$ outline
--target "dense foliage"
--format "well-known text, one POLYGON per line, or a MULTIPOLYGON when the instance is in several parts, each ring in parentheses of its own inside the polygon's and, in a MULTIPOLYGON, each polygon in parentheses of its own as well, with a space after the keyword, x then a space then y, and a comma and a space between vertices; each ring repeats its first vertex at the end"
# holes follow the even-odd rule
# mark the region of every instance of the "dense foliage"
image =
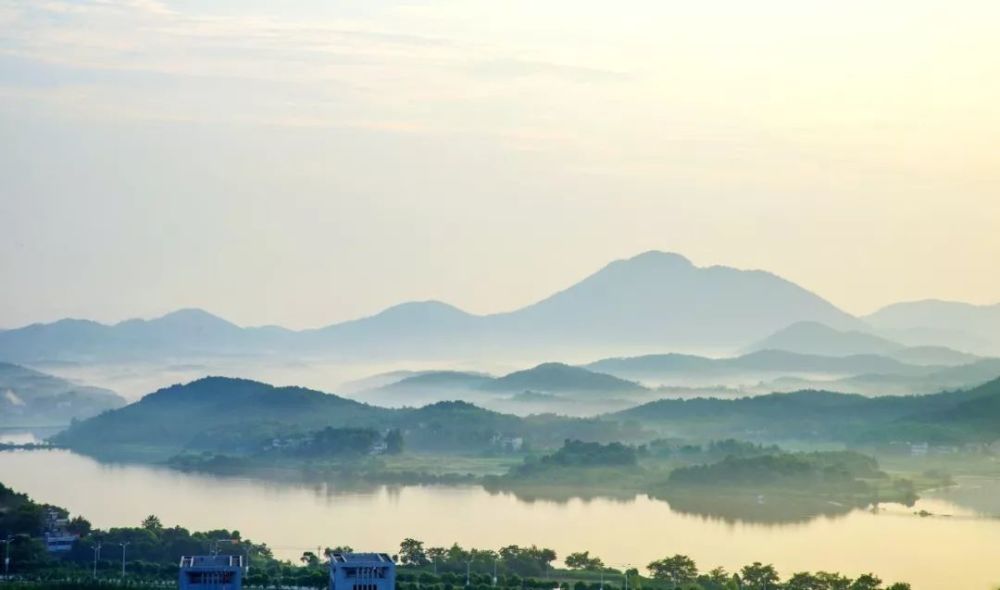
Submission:
POLYGON ((877 460, 854 452, 782 453, 743 457, 729 456, 716 463, 677 468, 670 474, 669 483, 683 485, 746 485, 769 486, 796 485, 821 485, 839 488, 863 486, 863 479, 887 478, 886 474, 879 470, 877 460))
MULTIPOLYGON (((48 554, 39 539, 47 510, 55 510, 62 517, 68 516, 64 509, 40 505, 0 484, 0 529, 15 535, 19 542, 11 544, 11 570, 22 581, 6 585, 12 590, 69 590, 73 588, 100 590, 107 587, 106 578, 120 576, 120 560, 124 554, 128 579, 114 582, 117 587, 142 589, 155 586, 152 581, 176 578, 179 556, 218 553, 248 556, 251 567, 246 584, 254 586, 291 586, 322 589, 328 584, 324 561, 317 553, 305 552, 298 565, 275 559, 267 545, 255 543, 242 537, 239 532, 222 529, 195 533, 178 526, 168 527, 152 514, 138 526, 96 530, 80 516, 70 521, 70 528, 81 537, 69 552, 57 558, 48 554)), ((580 590, 619 590, 625 587, 625 575, 629 578, 628 588, 658 590, 681 588, 688 590, 880 590, 906 590, 910 587, 902 583, 884 587, 876 577, 866 574, 853 580, 834 573, 796 573, 783 583, 773 567, 754 562, 731 576, 720 568, 701 573, 692 559, 679 554, 648 563, 649 578, 634 570, 622 571, 605 566, 602 560, 586 551, 572 553, 564 559, 569 570, 556 569, 557 552, 545 547, 509 545, 496 550, 465 548, 457 544, 447 547, 426 547, 419 539, 403 539, 396 557, 399 564, 398 590, 441 590, 502 588, 580 590)), ((351 551, 351 547, 338 547, 322 552, 351 551)))
POLYGON ((566 438, 604 442, 629 438, 633 427, 618 421, 571 418, 549 415, 524 418, 486 410, 465 402, 442 402, 419 408, 390 409, 367 405, 326 393, 295 387, 276 387, 248 380, 213 377, 160 390, 126 407, 74 425, 56 437, 56 441, 75 450, 101 455, 160 452, 162 459, 180 452, 209 452, 233 455, 254 455, 274 446, 275 441, 297 441, 320 434, 315 446, 315 452, 329 451, 332 443, 345 441, 344 437, 364 436, 359 432, 349 433, 344 429, 369 430, 392 434, 385 441, 391 452, 399 452, 404 448, 425 452, 490 451, 504 448, 505 440, 520 439, 525 447, 552 447, 566 438))
POLYGON ((890 396, 872 397, 823 391, 803 391, 730 399, 703 398, 687 399, 663 399, 615 414, 614 418, 639 421, 648 427, 667 428, 674 433, 704 437, 742 431, 760 440, 789 439, 835 441, 861 445, 922 441, 944 444, 959 444, 969 442, 994 442, 1000 421, 1000 378, 973 389, 918 396, 890 396))

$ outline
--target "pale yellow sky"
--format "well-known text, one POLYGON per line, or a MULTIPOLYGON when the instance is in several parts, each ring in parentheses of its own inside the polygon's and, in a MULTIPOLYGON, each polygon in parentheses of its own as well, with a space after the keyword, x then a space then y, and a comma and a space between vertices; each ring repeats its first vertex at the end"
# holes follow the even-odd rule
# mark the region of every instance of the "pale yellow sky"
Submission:
POLYGON ((769 269, 858 314, 898 300, 934 297, 989 303, 1000 301, 1000 149, 1000 2, 812 2, 358 1, 9 1, 0 4, 0 269, 14 287, 0 293, 0 327, 71 316, 109 320, 158 314, 183 305, 202 307, 241 323, 313 326, 370 313, 401 300, 437 298, 478 313, 509 309, 539 299, 613 260, 653 248, 681 252, 697 263, 769 269))

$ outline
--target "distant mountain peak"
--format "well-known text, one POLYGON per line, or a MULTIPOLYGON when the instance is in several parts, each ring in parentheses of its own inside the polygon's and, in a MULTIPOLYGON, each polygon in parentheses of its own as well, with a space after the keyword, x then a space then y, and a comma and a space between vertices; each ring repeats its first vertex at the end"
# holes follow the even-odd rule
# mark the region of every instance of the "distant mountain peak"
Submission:
POLYGON ((566 391, 599 391, 603 392, 634 391, 644 389, 641 385, 614 376, 559 362, 546 362, 529 369, 514 372, 484 384, 485 389, 521 392, 527 390, 539 392, 566 391))
POLYGON ((221 320, 222 318, 200 308, 182 308, 168 313, 158 318, 162 320, 171 319, 198 320, 221 320))
POLYGON ((139 325, 195 326, 217 326, 236 327, 235 324, 200 308, 181 308, 158 317, 146 320, 146 319, 135 318, 122 321, 114 325, 114 327, 127 327, 139 325))
POLYGON ((630 258, 618 261, 619 262, 642 264, 673 264, 687 266, 695 266, 688 258, 678 253, 655 250, 649 250, 634 256, 630 258))
POLYGON ((765 351, 787 351, 805 354, 832 356, 845 356, 861 354, 887 354, 903 349, 903 345, 870 333, 858 330, 838 330, 820 322, 812 321, 798 321, 749 346, 746 352, 765 351))
POLYGON ((187 308, 172 312, 160 318, 159 321, 164 322, 181 325, 197 325, 201 326, 210 325, 214 325, 230 327, 235 327, 235 324, 225 319, 201 309, 193 308, 187 308))
POLYGON ((390 314, 395 314, 417 312, 448 313, 453 314, 468 315, 466 312, 455 306, 439 300, 421 300, 401 303, 387 308, 377 315, 390 314))
POLYGON ((688 258, 676 253, 653 250, 650 250, 629 258, 616 260, 606 266, 593 276, 599 276, 606 273, 648 274, 680 272, 698 269, 688 258))

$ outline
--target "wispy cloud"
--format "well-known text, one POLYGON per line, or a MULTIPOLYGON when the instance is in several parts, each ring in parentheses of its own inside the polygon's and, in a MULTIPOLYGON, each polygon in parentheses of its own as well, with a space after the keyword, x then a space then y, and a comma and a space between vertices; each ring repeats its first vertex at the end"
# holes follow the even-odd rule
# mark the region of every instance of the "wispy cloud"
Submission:
POLYGON ((519 108, 502 106, 510 93, 523 92, 538 84, 605 84, 623 81, 627 74, 602 67, 525 55, 525 50, 423 31, 419 24, 421 13, 402 12, 402 19, 330 18, 303 20, 264 14, 210 14, 179 10, 157 0, 76 2, 67 0, 15 1, 0 12, 9 33, 0 43, 0 69, 7 99, 20 94, 77 116, 173 120, 242 121, 294 126, 350 126, 413 133, 477 133, 520 149, 539 149, 555 136, 566 142, 566 131, 553 128, 529 111, 518 113, 518 129, 509 128, 509 115, 489 116, 484 110, 519 108), (37 92, 42 87, 60 91, 37 92))

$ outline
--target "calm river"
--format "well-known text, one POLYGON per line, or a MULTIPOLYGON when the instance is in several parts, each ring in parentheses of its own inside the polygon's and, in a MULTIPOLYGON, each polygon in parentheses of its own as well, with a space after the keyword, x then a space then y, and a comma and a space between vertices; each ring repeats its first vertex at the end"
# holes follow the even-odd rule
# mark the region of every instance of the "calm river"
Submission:
POLYGON ((921 500, 916 507, 886 506, 879 511, 855 510, 793 522, 716 515, 673 509, 668 503, 639 496, 625 500, 526 501, 509 494, 491 494, 478 487, 379 487, 358 491, 323 485, 286 484, 186 474, 149 466, 109 465, 66 451, 0 451, 0 481, 41 501, 66 507, 101 527, 136 525, 148 514, 157 514, 165 524, 179 524, 191 529, 230 528, 272 546, 277 554, 290 559, 321 546, 349 545, 359 549, 393 552, 403 537, 414 537, 433 545, 458 544, 492 549, 509 544, 537 544, 555 549, 561 555, 586 549, 613 565, 644 565, 651 560, 676 553, 688 554, 704 571, 720 564, 730 570, 754 561, 773 562, 784 575, 801 570, 828 570, 853 575, 871 571, 888 581, 910 581, 917 590, 991 590, 1000 585, 1000 509, 1000 484, 995 480, 963 480, 958 488, 921 500), (930 511, 935 516, 917 517, 918 510, 930 511))

